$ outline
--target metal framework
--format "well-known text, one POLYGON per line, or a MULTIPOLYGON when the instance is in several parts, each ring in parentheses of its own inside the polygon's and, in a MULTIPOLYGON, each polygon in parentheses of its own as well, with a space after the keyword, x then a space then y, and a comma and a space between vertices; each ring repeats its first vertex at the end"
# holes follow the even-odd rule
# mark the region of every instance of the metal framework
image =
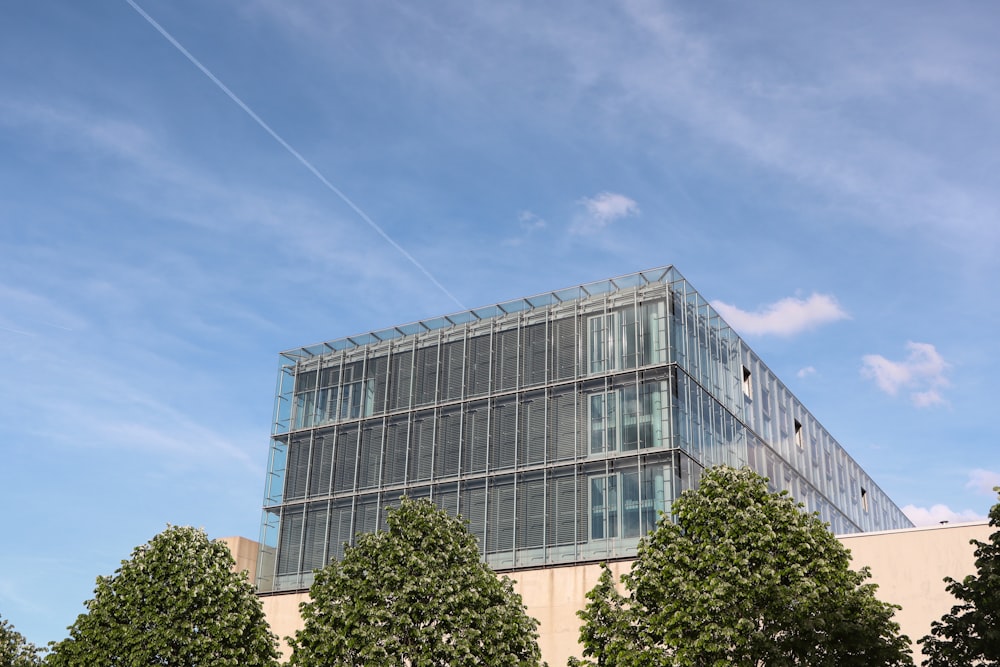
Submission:
POLYGON ((603 560, 634 555, 639 540, 683 490, 696 485, 703 468, 716 464, 747 465, 770 478, 773 489, 786 489, 840 533, 910 526, 906 517, 673 267, 665 267, 286 351, 281 356, 262 525, 258 588, 264 592, 308 588, 313 570, 338 557, 356 534, 384 528, 384 511, 402 496, 431 498, 439 506, 468 520, 486 561, 498 570, 603 560))

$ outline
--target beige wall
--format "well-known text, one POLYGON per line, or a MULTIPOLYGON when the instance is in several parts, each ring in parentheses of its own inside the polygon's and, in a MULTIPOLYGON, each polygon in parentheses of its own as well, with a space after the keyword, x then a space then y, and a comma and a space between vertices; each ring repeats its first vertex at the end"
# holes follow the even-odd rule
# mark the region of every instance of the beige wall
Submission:
POLYGON ((213 541, 224 543, 229 549, 236 563, 234 570, 238 572, 241 571, 246 571, 251 582, 256 582, 257 561, 259 545, 256 541, 243 537, 226 537, 218 538, 213 541))
MULTIPOLYGON (((969 542, 972 538, 987 541, 992 530, 987 523, 981 522, 841 536, 840 540, 852 552, 854 568, 871 567, 873 582, 879 585, 878 597, 883 600, 903 606, 896 616, 902 631, 914 641, 928 633, 932 622, 949 610, 955 600, 945 591, 944 576, 958 579, 975 572, 973 549, 969 542)), ((598 564, 525 570, 508 573, 528 609, 528 614, 539 620, 540 644, 543 658, 551 667, 564 666, 569 655, 578 655, 579 619, 575 613, 586 604, 586 594, 597 582, 600 572, 598 564)), ((282 650, 287 658, 287 645, 283 640, 302 626, 297 606, 308 597, 305 593, 261 596, 263 608, 273 630, 282 640, 282 650)), ((629 569, 631 561, 611 563, 612 572, 618 577, 629 569)))
POLYGON ((303 626, 299 612, 299 604, 308 599, 308 593, 290 593, 288 594, 264 595, 260 597, 265 615, 273 631, 279 638, 279 651, 281 652, 283 661, 291 657, 286 638, 294 635, 303 626))
POLYGON ((987 522, 977 522, 843 536, 838 538, 852 553, 852 566, 856 569, 866 565, 871 568, 873 582, 879 585, 878 596, 882 600, 903 606, 895 618, 914 644, 915 663, 919 665, 922 659, 916 641, 930 632, 931 623, 949 611, 955 600, 945 589, 944 576, 960 579, 975 572, 974 548, 969 543, 972 538, 987 542, 992 530, 987 522))

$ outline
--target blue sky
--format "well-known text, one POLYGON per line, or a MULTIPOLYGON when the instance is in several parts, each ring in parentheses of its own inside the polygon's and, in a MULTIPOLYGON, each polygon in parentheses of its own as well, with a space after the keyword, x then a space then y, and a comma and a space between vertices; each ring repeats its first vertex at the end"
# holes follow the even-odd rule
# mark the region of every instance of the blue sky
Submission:
POLYGON ((671 263, 719 310, 856 459, 917 523, 984 517, 1000 480, 996 398, 1000 222, 1000 48, 995 37, 999 8, 989 2, 685 3, 663 1, 398 3, 389 1, 151 0, 84 2, 7 2, 0 30, 0 409, 10 524, 0 546, 0 613, 37 644, 62 637, 100 576, 169 523, 202 526, 212 535, 257 535, 279 350, 671 263))

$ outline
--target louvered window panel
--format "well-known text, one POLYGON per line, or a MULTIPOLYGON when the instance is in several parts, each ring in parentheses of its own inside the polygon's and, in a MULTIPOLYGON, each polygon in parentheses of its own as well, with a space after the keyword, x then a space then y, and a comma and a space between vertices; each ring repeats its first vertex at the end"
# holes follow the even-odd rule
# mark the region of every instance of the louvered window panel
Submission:
POLYGON ((576 319, 571 317, 555 320, 552 324, 552 340, 551 353, 554 380, 570 379, 576 376, 576 319))
POLYGON ((382 481, 383 485, 393 485, 403 483, 405 479, 407 451, 408 430, 409 426, 405 418, 391 421, 388 426, 386 437, 386 449, 384 461, 384 468, 382 481))
POLYGON ((351 500, 335 501, 332 506, 330 514, 329 535, 328 543, 327 560, 338 560, 343 557, 345 544, 350 544, 352 540, 352 530, 353 510, 351 500))
POLYGON ((359 456, 358 489, 365 489, 377 487, 379 481, 382 441, 382 422, 366 422, 362 429, 359 456))
MULTIPOLYGON (((378 499, 376 495, 367 495, 359 498, 357 504, 355 523, 355 534, 364 534, 376 532, 379 519, 378 515, 379 511, 378 499)), ((356 537, 354 541, 356 544, 356 537)))
POLYGON ((517 545, 519 549, 544 547, 545 541, 545 482, 544 477, 540 475, 533 478, 522 477, 520 481, 517 495, 518 507, 517 530, 517 545))
POLYGON ((438 420, 436 437, 434 461, 434 478, 439 479, 458 475, 460 468, 461 434, 461 414, 456 410, 446 412, 442 412, 438 420))
POLYGON ((334 478, 334 493, 344 493, 353 491, 355 487, 355 478, 357 455, 358 428, 355 426, 347 429, 338 431, 335 455, 334 478))
POLYGON ((553 394, 549 399, 548 420, 549 424, 548 435, 549 461, 573 459, 575 457, 576 449, 576 425, 575 394, 571 393, 553 394))
POLYGON ((576 543, 576 481, 570 469, 561 475, 554 475, 549 479, 548 496, 548 515, 547 519, 548 537, 548 544, 552 546, 576 543))
POLYGON ((289 445, 288 452, 284 500, 291 500, 304 498, 306 494, 310 446, 308 435, 307 437, 294 438, 289 445))
POLYGON ((393 411, 408 408, 412 389, 413 351, 397 351, 392 356, 390 362, 390 401, 388 409, 393 411))
POLYGON ((496 333, 495 339, 496 355, 495 367, 496 387, 497 391, 506 391, 516 389, 518 376, 518 343, 519 331, 515 328, 496 333))
POLYGON ((464 367, 464 340, 457 340, 441 345, 441 365, 439 398, 443 401, 459 400, 462 396, 462 390, 464 367))
POLYGON ((435 400, 437 377, 437 358, 438 350, 437 345, 417 349, 414 385, 414 399, 413 404, 417 406, 430 404, 435 400))
POLYGON ((479 547, 480 553, 485 553, 486 543, 486 487, 482 481, 463 485, 460 495, 460 515, 469 522, 469 531, 477 540, 479 547))
POLYGON ((432 410, 415 414, 410 433, 408 459, 408 482, 430 481, 432 471, 434 448, 434 418, 432 410))
POLYGON ((532 465, 543 463, 545 459, 545 404, 544 395, 538 394, 521 402, 519 413, 519 449, 518 466, 532 465))
POLYGON ((468 339, 466 396, 478 396, 486 394, 489 390, 490 384, 491 339, 489 335, 482 335, 468 339))
POLYGON ((435 505, 439 508, 447 512, 451 516, 458 514, 458 489, 454 483, 449 485, 439 486, 435 487, 433 497, 435 505))
POLYGON ((281 518, 279 549, 277 557, 277 575, 283 575, 299 573, 300 550, 304 517, 302 506, 284 507, 281 518))
POLYGON ((309 491, 309 496, 322 496, 330 493, 335 439, 332 431, 321 434, 317 434, 314 438, 311 456, 309 491))
POLYGON ((488 450, 487 445, 489 429, 488 410, 485 402, 469 408, 464 416, 463 459, 463 468, 466 473, 481 473, 486 471, 487 457, 488 450))
POLYGON ((510 469, 514 467, 516 458, 517 438, 517 427, 516 404, 513 400, 495 403, 492 414, 493 437, 490 444, 490 471, 510 469))
POLYGON ((546 322, 523 326, 521 334, 522 339, 520 352, 521 358, 521 386, 525 387, 538 385, 544 383, 546 378, 547 338, 546 322))
POLYGON ((301 572, 310 572, 325 565, 324 557, 325 553, 328 512, 327 502, 310 504, 306 513, 305 532, 303 546, 303 554, 301 572))
POLYGON ((491 483, 488 499, 487 553, 498 553, 514 551, 514 528, 516 512, 515 497, 515 487, 512 478, 506 477, 491 483))

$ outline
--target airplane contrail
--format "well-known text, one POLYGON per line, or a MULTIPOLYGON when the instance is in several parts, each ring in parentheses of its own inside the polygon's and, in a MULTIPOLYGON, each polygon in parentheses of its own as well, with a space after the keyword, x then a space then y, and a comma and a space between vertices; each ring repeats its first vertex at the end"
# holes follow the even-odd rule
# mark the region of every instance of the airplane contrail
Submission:
POLYGON ((337 196, 380 236, 410 262, 450 299, 458 305, 460 309, 465 310, 465 306, 446 288, 414 257, 385 232, 370 216, 330 181, 310 162, 286 141, 205 66, 133 0, 125 0, 131 7, 221 90, 277 142, 319 180, 323 185, 337 196))

